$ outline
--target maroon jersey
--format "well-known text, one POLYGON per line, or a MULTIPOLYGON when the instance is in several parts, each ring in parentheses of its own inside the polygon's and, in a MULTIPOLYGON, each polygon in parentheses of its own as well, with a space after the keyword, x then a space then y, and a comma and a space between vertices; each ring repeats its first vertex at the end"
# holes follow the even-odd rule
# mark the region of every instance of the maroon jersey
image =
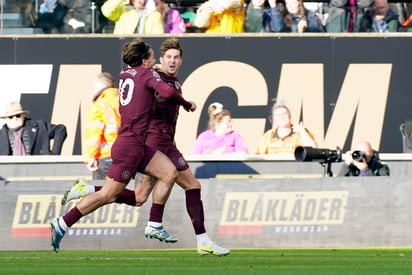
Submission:
POLYGON ((120 103, 119 108, 121 116, 121 126, 119 130, 119 135, 126 133, 134 135, 143 145, 147 137, 148 125, 152 118, 155 101, 155 96, 160 96, 168 100, 172 100, 175 104, 180 105, 187 109, 190 109, 191 103, 184 100, 180 93, 176 92, 175 88, 162 81, 159 75, 155 70, 146 68, 139 66, 140 67, 128 68, 122 71, 120 75, 119 92, 120 103))
MULTIPOLYGON (((173 99, 165 99, 160 96, 156 98, 156 102, 153 117, 150 124, 149 131, 150 133, 157 134, 161 133, 165 134, 166 133, 170 134, 171 141, 174 139, 175 130, 179 113, 180 105, 173 99)), ((181 85, 176 77, 167 75, 166 73, 159 72, 161 79, 176 89, 179 94, 182 95, 181 85)))
POLYGON ((173 87, 161 80, 159 75, 156 71, 142 67, 135 67, 123 70, 120 75, 119 92, 119 109, 121 116, 121 124, 117 138, 114 143, 111 150, 112 164, 107 172, 107 176, 123 183, 127 184, 137 171, 143 172, 155 153, 156 150, 145 144, 148 132, 149 124, 152 118, 156 100, 154 98, 160 96, 174 102, 179 106, 181 105, 190 110, 191 103, 183 99, 179 92, 173 87))
MULTIPOLYGON (((159 96, 156 100, 155 108, 153 117, 150 123, 148 136, 146 142, 147 145, 166 154, 176 167, 178 171, 188 170, 189 166, 181 153, 177 148, 174 139, 175 130, 179 112, 180 105, 174 99, 165 99, 159 96)), ((180 83, 176 77, 159 72, 161 79, 177 90, 179 94, 182 94, 180 83)))

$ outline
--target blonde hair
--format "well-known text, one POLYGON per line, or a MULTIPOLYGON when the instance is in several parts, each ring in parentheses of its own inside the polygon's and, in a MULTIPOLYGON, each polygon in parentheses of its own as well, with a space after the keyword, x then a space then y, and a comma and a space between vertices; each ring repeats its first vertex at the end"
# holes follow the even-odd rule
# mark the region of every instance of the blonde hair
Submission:
POLYGON ((101 94, 103 90, 110 88, 114 88, 115 86, 115 82, 114 78, 110 73, 106 72, 101 72, 103 73, 98 74, 95 79, 94 82, 94 91, 93 100, 94 100, 101 94))
POLYGON ((224 117, 229 116, 231 117, 231 114, 229 110, 223 109, 223 105, 222 104, 218 102, 215 102, 211 104, 208 109, 209 119, 209 129, 215 131, 215 124, 221 122, 224 117))
POLYGON ((276 110, 279 109, 285 109, 287 112, 289 116, 290 119, 291 117, 291 113, 290 109, 284 101, 279 101, 281 102, 277 102, 273 105, 270 116, 270 121, 273 126, 275 125, 273 120, 273 116, 276 110))

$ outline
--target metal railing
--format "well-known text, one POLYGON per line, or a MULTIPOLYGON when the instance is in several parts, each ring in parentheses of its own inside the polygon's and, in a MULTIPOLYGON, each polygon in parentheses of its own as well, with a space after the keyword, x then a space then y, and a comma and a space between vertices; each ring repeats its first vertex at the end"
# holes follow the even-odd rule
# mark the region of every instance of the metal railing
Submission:
MULTIPOLYGON (((14 29, 16 30, 24 28, 28 29, 36 27, 29 27, 22 25, 25 20, 22 10, 25 8, 23 7, 14 6, 14 11, 11 5, 16 4, 16 2, 3 0, 0 0, 0 34, 4 33, 6 28, 14 29), (13 2, 13 4, 9 3, 13 2)), ((181 7, 194 6, 198 6, 207 0, 164 0, 168 3, 173 3, 181 7)), ((91 33, 96 33, 96 21, 98 9, 95 2, 91 2, 89 7, 92 16, 91 29, 91 33)), ((39 11, 39 0, 34 0, 33 5, 33 9, 35 14, 37 15, 39 11)), ((412 0, 388 0, 388 2, 393 3, 412 3, 412 0)), ((327 3, 331 0, 303 0, 303 2, 316 2, 327 3)), ((284 2, 284 0, 278 0, 279 3, 284 2)), ((246 0, 247 3, 251 0, 246 0)))

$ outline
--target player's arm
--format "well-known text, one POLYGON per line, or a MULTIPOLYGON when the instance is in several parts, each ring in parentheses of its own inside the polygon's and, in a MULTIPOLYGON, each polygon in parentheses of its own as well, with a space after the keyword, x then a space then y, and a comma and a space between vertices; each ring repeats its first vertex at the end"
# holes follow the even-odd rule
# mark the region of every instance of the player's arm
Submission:
POLYGON ((160 96, 164 98, 169 100, 173 100, 178 104, 182 106, 183 106, 186 111, 193 111, 196 109, 196 105, 184 99, 177 90, 173 87, 169 85, 161 79, 158 73, 154 70, 150 70, 152 74, 148 79, 148 83, 149 87, 158 92, 160 96))

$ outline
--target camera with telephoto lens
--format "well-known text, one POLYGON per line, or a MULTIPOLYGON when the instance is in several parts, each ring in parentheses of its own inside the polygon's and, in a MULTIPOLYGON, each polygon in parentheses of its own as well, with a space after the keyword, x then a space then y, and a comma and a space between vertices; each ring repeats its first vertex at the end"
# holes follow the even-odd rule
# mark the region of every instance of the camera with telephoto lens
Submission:
POLYGON ((357 149, 357 151, 353 151, 352 156, 353 160, 360 162, 364 160, 365 159, 365 155, 362 151, 358 151, 357 149))
POLYGON ((342 152, 340 148, 335 149, 337 150, 325 149, 317 148, 301 146, 298 146, 295 150, 294 154, 297 161, 310 161, 317 160, 323 162, 323 163, 340 162, 342 161, 342 152))

